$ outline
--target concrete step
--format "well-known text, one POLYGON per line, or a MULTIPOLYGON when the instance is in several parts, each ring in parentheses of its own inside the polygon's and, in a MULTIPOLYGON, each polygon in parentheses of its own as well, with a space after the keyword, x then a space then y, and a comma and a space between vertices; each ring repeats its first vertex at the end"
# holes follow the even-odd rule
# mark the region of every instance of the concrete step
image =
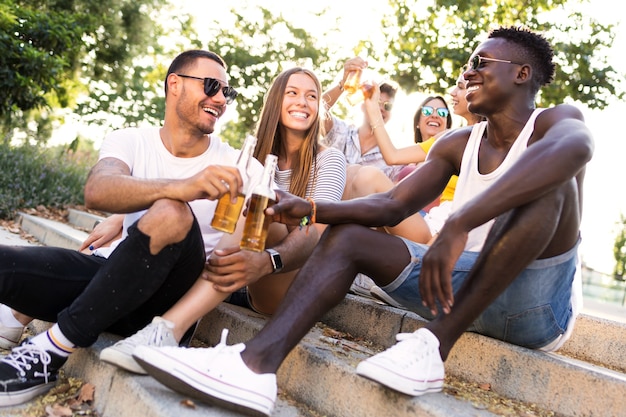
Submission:
MULTIPOLYGON (((508 399, 531 403, 562 416, 620 416, 626 407, 626 324, 582 314, 579 318, 573 336, 556 355, 521 348, 471 333, 464 334, 446 363, 446 372, 450 377, 478 384, 490 384, 491 390, 508 399)), ((493 415, 489 412, 449 394, 455 390, 447 385, 448 392, 413 399, 392 392, 356 375, 354 369, 359 360, 393 344, 395 334, 402 331, 411 331, 424 325, 424 320, 410 312, 386 306, 362 297, 348 295, 340 305, 326 315, 320 323, 350 337, 336 339, 327 335, 317 326, 294 351, 279 371, 279 385, 285 404, 299 404, 288 415, 303 415, 310 410, 327 416, 420 415, 438 416, 493 415)), ((247 340, 261 328, 265 319, 249 311, 225 304, 203 319, 196 335, 198 341, 212 346, 218 342, 222 328, 230 328, 229 344, 247 340)), ((66 367, 74 376, 82 376, 81 365, 99 369, 108 365, 97 362, 98 346, 94 346, 92 356, 74 355, 66 367)), ((124 384, 137 384, 137 378, 118 370, 97 386, 123 391, 124 384)), ((147 382, 148 388, 141 388, 142 396, 154 391, 154 382, 147 382)), ((40 228, 56 226, 48 221, 38 223, 40 228)), ((84 237, 80 236, 74 245, 80 245, 84 237)), ((97 375, 88 373, 90 381, 97 375)), ((128 393, 138 390, 129 386, 128 393)), ((107 414, 121 416, 138 414, 107 414)), ((27 226, 35 222, 28 218, 27 226)), ((46 231, 43 238, 53 233, 46 231)))
POLYGON ((99 223, 107 216, 102 216, 75 209, 68 209, 68 221, 73 227, 89 232, 99 223))
MULTIPOLYGON (((308 333, 279 369, 278 378, 280 396, 274 416, 399 416, 472 416, 525 415, 492 412, 487 405, 465 399, 462 392, 457 392, 452 380, 467 380, 490 384, 492 390, 511 402, 522 400, 536 405, 539 410, 549 410, 560 416, 618 416, 623 411, 626 382, 624 375, 566 357, 520 348, 485 337, 469 333, 463 336, 446 365, 448 378, 443 392, 414 398, 401 395, 355 374, 357 363, 392 343, 394 335, 388 330, 409 331, 425 323, 419 316, 390 307, 385 307, 361 297, 348 295, 345 300, 308 333), (349 325, 353 333, 342 333, 347 329, 340 324, 355 321, 337 320, 346 314, 360 318, 358 326, 349 325), (377 326, 369 326, 366 322, 378 316, 377 326), (382 347, 371 340, 383 341, 382 347)), ((96 408, 103 417, 147 415, 162 416, 186 416, 188 411, 182 404, 185 398, 161 386, 150 378, 130 374, 98 360, 99 351, 119 338, 104 333, 95 345, 75 353, 65 367, 66 374, 88 381, 96 386, 96 408)), ((262 328, 267 318, 249 310, 224 304, 203 319, 195 336, 197 346, 218 344, 222 328, 230 328, 228 344, 247 341, 262 328)), ((237 414, 196 402, 196 411, 212 416, 233 416, 237 414)))
MULTIPOLYGON (((626 362, 626 326, 620 323, 611 322, 582 315, 576 323, 582 326, 576 328, 572 337, 559 353, 546 353, 519 347, 472 333, 466 333, 455 346, 446 362, 446 371, 448 375, 476 383, 488 383, 493 391, 505 397, 536 404, 540 407, 567 416, 597 415, 618 416, 625 410, 626 376, 624 369, 626 362)), ((381 306, 375 302, 356 296, 348 295, 342 304, 327 314, 322 321, 335 329, 348 333, 357 339, 370 341, 382 349, 395 343, 394 335, 398 332, 412 331, 424 325, 425 321, 416 314, 391 307, 381 306)))
POLYGON ((22 229, 33 236, 43 244, 47 246, 52 246, 70 249, 78 249, 82 241, 86 238, 88 234, 67 224, 24 213, 20 213, 20 222, 22 229))

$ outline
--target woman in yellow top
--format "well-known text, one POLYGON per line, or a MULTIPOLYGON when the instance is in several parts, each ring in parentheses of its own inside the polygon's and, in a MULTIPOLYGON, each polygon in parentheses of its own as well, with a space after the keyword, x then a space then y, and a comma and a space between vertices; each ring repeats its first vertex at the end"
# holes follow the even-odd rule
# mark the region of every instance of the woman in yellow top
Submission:
MULTIPOLYGON (((428 152, 436 140, 450 127, 451 119, 449 110, 442 96, 432 96, 426 98, 422 103, 416 115, 416 134, 415 138, 416 144, 401 148, 396 148, 389 137, 384 126, 378 126, 375 121, 372 125, 379 147, 387 164, 391 165, 404 164, 418 164, 424 161, 428 152), (419 141, 421 135, 423 141, 419 141)), ((452 103, 452 109, 455 114, 464 118, 469 126, 481 121, 481 117, 468 111, 466 98, 465 81, 460 75, 455 86, 450 92, 452 103)), ((452 201, 457 178, 455 175, 450 181, 441 196, 440 201, 452 201)), ((413 170, 410 166, 399 175, 400 180, 413 170)), ((375 107, 370 106, 369 110, 374 113, 370 116, 375 116, 375 107)), ((369 120, 379 120, 374 117, 369 120)))

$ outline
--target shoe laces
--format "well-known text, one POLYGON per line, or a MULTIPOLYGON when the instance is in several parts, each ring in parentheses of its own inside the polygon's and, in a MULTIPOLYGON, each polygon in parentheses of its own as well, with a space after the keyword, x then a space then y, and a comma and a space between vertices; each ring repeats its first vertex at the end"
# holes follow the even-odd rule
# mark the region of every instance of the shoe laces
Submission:
POLYGON ((162 346, 162 343, 166 336, 166 333, 170 331, 165 322, 161 321, 160 322, 152 323, 139 331, 130 337, 121 340, 116 343, 118 348, 128 348, 132 351, 137 345, 154 346, 162 346))
POLYGON ((48 377, 50 373, 47 370, 47 365, 51 363, 51 357, 49 353, 40 347, 31 343, 27 343, 13 348, 10 354, 7 355, 2 361, 16 369, 22 377, 26 376, 26 371, 30 370, 32 366, 41 362, 43 366, 43 373, 35 371, 33 375, 35 377, 45 377, 45 382, 48 383, 48 377))
POLYGON ((213 349, 216 354, 228 347, 228 345, 226 344, 228 332, 229 332, 228 329, 224 328, 221 334, 220 341, 213 349))
POLYGON ((212 361, 221 354, 229 355, 227 354, 238 354, 246 348, 243 344, 229 345, 226 344, 228 332, 228 329, 224 328, 222 331, 220 341, 218 344, 208 350, 208 355, 206 356, 207 364, 212 362, 212 361))
POLYGON ((403 362, 408 366, 432 354, 436 351, 420 333, 400 333, 396 335, 396 339, 398 342, 383 353, 388 353, 394 360, 394 362, 403 362))

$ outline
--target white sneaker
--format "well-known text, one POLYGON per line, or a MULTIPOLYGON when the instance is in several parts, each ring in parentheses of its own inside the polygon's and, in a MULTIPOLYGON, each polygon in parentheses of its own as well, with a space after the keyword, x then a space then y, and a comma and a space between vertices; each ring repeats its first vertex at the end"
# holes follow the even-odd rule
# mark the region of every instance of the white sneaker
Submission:
POLYGON ((276 374, 258 374, 250 370, 243 361, 240 354, 246 347, 241 343, 226 347, 227 329, 223 329, 220 344, 212 348, 151 347, 145 346, 138 346, 133 353, 134 357, 152 377, 171 389, 204 402, 247 414, 258 416, 269 416, 273 408, 277 395, 276 374))
POLYGON ((360 363, 357 367, 357 374, 373 380, 395 390, 408 395, 417 396, 431 392, 438 392, 442 390, 445 375, 444 366, 439 351, 439 341, 433 333, 424 327, 412 333, 403 333, 396 335, 398 343, 386 350, 360 363))
POLYGON ((366 275, 360 273, 356 275, 356 276, 350 288, 350 292, 359 295, 371 298, 372 296, 370 292, 370 288, 375 285, 374 281, 366 275))
POLYGON ((178 346, 178 342, 175 339, 173 333, 174 324, 160 317, 154 317, 151 323, 133 335, 119 341, 113 345, 102 350, 100 354, 100 360, 110 363, 127 370, 139 374, 146 374, 146 372, 133 358, 132 353, 137 346, 153 346, 157 347, 166 346, 178 346))
POLYGON ((376 285, 373 285, 370 289, 370 294, 378 300, 397 308, 404 309, 406 308, 396 301, 386 293, 383 289, 376 285))
POLYGON ((395 307, 404 309, 406 308, 389 296, 386 292, 376 285, 374 281, 366 275, 358 273, 350 287, 350 292, 362 296, 374 299, 395 307))
POLYGON ((11 349, 16 346, 17 346, 23 333, 25 327, 11 327, 5 326, 0 323, 0 348, 5 349, 11 349))

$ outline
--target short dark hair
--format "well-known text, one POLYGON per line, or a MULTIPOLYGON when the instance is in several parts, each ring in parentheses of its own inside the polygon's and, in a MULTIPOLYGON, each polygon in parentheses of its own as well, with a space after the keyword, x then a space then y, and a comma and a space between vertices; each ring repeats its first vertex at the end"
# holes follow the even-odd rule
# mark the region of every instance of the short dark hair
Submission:
POLYGON ((518 59, 522 62, 530 64, 533 70, 533 85, 535 94, 542 86, 551 83, 554 79, 555 69, 555 65, 553 61, 554 55, 553 49, 548 41, 541 35, 522 27, 510 26, 512 27, 501 27, 490 32, 488 38, 500 38, 512 43, 515 45, 514 52, 518 55, 518 59))
POLYGON ((171 63, 165 78, 165 93, 167 96, 167 79, 171 73, 177 73, 186 68, 193 65, 198 59, 203 58, 210 59, 216 62, 225 69, 228 67, 222 57, 215 53, 210 51, 197 49, 195 50, 187 50, 178 55, 171 63))
POLYGON ((379 86, 381 93, 385 93, 391 98, 395 98, 398 88, 398 84, 392 81, 386 81, 382 83, 379 86))

